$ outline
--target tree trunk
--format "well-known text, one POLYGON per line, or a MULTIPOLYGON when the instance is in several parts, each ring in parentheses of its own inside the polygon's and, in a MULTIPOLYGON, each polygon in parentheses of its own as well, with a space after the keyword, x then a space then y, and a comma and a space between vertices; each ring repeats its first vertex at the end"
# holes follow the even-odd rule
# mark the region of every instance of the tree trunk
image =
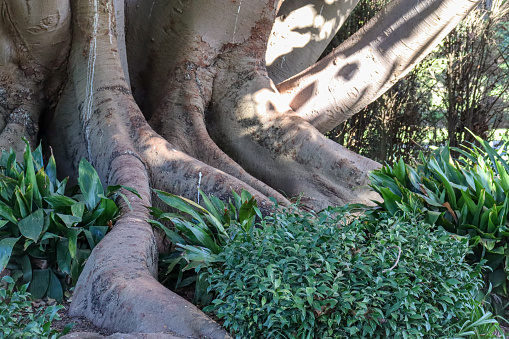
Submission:
MULTIPOLYGON (((21 150, 23 136, 35 144, 40 136, 53 147, 60 173, 75 177, 79 160, 84 156, 94 165, 104 184, 132 186, 142 198, 126 193, 134 209, 122 208, 123 214, 112 230, 94 250, 76 286, 71 307, 72 315, 85 315, 99 326, 122 332, 170 332, 181 336, 223 338, 228 334, 192 305, 157 283, 157 254, 156 239, 147 220, 149 216, 146 206, 151 206, 151 188, 161 189, 193 199, 197 197, 197 185, 206 193, 228 200, 232 191, 249 190, 266 214, 273 206, 268 197, 274 197, 284 205, 300 194, 303 208, 319 210, 327 206, 356 202, 369 202, 374 195, 367 188, 367 173, 380 164, 349 151, 324 137, 319 131, 339 120, 334 114, 322 126, 302 113, 315 98, 297 99, 303 95, 319 93, 327 101, 332 93, 308 90, 313 84, 313 72, 337 72, 336 58, 331 57, 277 87, 267 73, 265 59, 267 44, 281 2, 273 0, 211 0, 207 1, 179 0, 159 1, 149 0, 29 0, 2 2, 0 108, 3 119, 0 147, 21 150)), ((380 25, 374 24, 357 36, 359 46, 348 43, 347 48, 359 49, 378 37, 391 20, 401 27, 426 20, 441 8, 436 1, 426 1, 412 17, 407 15, 415 4, 409 0, 397 0, 404 9, 379 16, 380 25)), ((404 44, 411 46, 412 54, 403 69, 411 67, 452 24, 427 28, 431 38, 422 49, 419 35, 408 37, 404 44)), ((391 79, 400 68, 393 68, 393 59, 379 63, 379 73, 391 79)), ((457 5, 446 14, 465 13, 473 4, 467 0, 446 0, 457 5)), ((383 32, 392 45, 402 38, 399 30, 383 32)), ((343 64, 348 79, 355 79, 358 65, 343 64)), ((358 85, 343 81, 339 92, 353 93, 358 85)), ((315 54, 300 58, 298 69, 314 61, 315 54)), ((356 95, 358 102, 374 100, 375 94, 356 95)), ((347 115, 356 111, 346 103, 341 110, 347 115)), ((347 13, 350 9, 333 2, 339 13, 347 13)), ((299 0, 285 0, 285 7, 300 4, 299 0)), ((362 68, 359 74, 371 72, 362 68)))

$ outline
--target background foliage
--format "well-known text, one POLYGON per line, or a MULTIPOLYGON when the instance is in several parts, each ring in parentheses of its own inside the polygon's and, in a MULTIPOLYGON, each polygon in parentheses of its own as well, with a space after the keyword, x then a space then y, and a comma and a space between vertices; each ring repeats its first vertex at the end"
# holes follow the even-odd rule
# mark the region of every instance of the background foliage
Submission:
MULTIPOLYGON (((466 130, 467 127, 486 140, 499 140, 502 134, 507 134, 509 107, 509 61, 507 57, 509 50, 509 2, 500 0, 486 0, 461 23, 438 47, 405 78, 384 94, 377 100, 329 133, 330 138, 359 153, 377 161, 392 163, 401 157, 406 161, 417 158, 419 151, 430 152, 429 146, 440 146, 447 142, 452 146, 458 146, 465 142, 476 142, 466 130)), ((361 1, 331 44, 329 50, 347 38, 381 9, 386 1, 361 1)))

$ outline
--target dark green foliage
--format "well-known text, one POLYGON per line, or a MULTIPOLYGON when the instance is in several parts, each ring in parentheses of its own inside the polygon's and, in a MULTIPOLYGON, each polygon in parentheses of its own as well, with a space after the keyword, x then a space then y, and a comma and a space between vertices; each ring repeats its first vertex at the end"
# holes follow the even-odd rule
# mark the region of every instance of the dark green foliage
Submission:
POLYGON ((27 284, 21 286, 16 290, 14 281, 11 277, 7 276, 1 280, 7 287, 0 286, 0 338, 9 339, 31 338, 52 339, 58 338, 71 330, 72 323, 65 327, 64 331, 61 333, 51 329, 52 320, 59 320, 58 312, 64 306, 50 306, 46 308, 34 308, 30 300, 30 293, 27 292, 27 284))
POLYGON ((233 238, 218 256, 223 264, 209 267, 207 273, 211 291, 217 292, 217 297, 206 310, 215 312, 217 316, 225 320, 224 325, 238 338, 448 338, 473 335, 476 329, 486 337, 495 337, 496 322, 473 299, 482 283, 479 277, 480 265, 473 268, 462 260, 468 251, 468 239, 452 236, 441 228, 436 230, 424 221, 406 217, 388 217, 382 214, 377 221, 368 215, 351 215, 347 209, 331 208, 316 215, 297 213, 276 213, 262 222, 262 228, 255 228, 248 232, 236 226, 229 226, 233 238))
MULTIPOLYGON (((254 227, 256 218, 261 218, 262 214, 258 208, 256 201, 247 191, 243 190, 240 195, 232 191, 233 200, 225 203, 213 196, 207 196, 200 190, 199 192, 202 198, 205 208, 188 199, 161 191, 155 190, 159 198, 167 205, 181 213, 166 213, 156 208, 151 208, 152 215, 158 220, 149 220, 153 225, 163 230, 171 242, 175 245, 174 250, 169 253, 160 255, 160 265, 163 272, 162 282, 165 282, 170 279, 176 278, 175 289, 186 286, 196 281, 196 274, 192 274, 185 278, 183 272, 195 269, 196 272, 218 261, 218 256, 223 250, 225 245, 230 241, 232 236, 229 232, 229 227, 235 225, 248 232, 254 227), (167 227, 162 222, 170 222, 174 227, 167 227)), ((206 291, 207 285, 205 279, 199 279, 196 286, 196 301, 206 305, 210 301, 206 291)))
POLYGON ((474 252, 468 258, 476 264, 484 258, 493 271, 485 273, 495 293, 508 297, 507 276, 509 259, 507 242, 509 235, 508 223, 509 205, 509 168, 506 152, 509 145, 505 144, 497 153, 485 140, 477 139, 482 148, 472 145, 470 149, 456 150, 462 154, 460 161, 452 160, 449 147, 438 149, 428 158, 421 156, 421 163, 414 169, 400 161, 394 167, 386 166, 371 175, 372 187, 385 199, 379 205, 392 216, 414 210, 424 212, 427 220, 443 227, 450 232, 463 236, 468 236, 474 252))
MULTIPOLYGON (((23 164, 17 163, 14 152, 3 152, 0 159, 0 271, 6 268, 11 270, 11 276, 16 279, 20 277, 23 284, 30 283, 29 290, 34 298, 41 298, 46 295, 61 301, 65 289, 76 282, 85 262, 93 248, 105 235, 119 211, 114 201, 106 196, 97 174, 93 167, 83 158, 79 165, 79 192, 71 197, 65 195, 67 178, 62 181, 57 180, 55 159, 52 155, 44 169, 42 152, 40 146, 32 153, 27 142, 23 164)), ((116 195, 116 190, 107 189, 108 196, 116 195)))

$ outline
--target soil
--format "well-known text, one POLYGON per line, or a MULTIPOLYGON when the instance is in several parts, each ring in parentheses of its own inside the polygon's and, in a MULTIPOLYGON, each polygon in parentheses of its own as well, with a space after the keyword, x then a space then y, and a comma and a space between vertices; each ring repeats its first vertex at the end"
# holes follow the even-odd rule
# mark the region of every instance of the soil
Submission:
POLYGON ((71 323, 75 324, 69 333, 78 332, 86 332, 97 333, 105 336, 113 334, 113 332, 95 326, 92 322, 87 319, 83 317, 69 317, 69 308, 71 299, 66 299, 61 305, 65 307, 58 312, 61 319, 59 320, 54 320, 51 327, 61 332, 67 324, 71 323))

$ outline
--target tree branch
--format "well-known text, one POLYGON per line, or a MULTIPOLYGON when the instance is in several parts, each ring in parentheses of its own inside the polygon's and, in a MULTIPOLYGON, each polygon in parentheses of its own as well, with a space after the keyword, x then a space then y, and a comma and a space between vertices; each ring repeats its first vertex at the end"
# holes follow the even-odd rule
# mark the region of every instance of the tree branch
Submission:
POLYGON ((403 77, 421 60, 478 4, 479 0, 428 0, 417 2, 413 0, 396 0, 391 2, 367 24, 325 58, 299 74, 278 85, 278 90, 285 95, 293 110, 323 133, 329 131, 376 99, 403 77))
POLYGON ((326 2, 322 0, 287 0, 282 4, 270 35, 266 55, 268 74, 275 83, 281 82, 300 72, 315 63, 360 0, 338 0, 326 2))

